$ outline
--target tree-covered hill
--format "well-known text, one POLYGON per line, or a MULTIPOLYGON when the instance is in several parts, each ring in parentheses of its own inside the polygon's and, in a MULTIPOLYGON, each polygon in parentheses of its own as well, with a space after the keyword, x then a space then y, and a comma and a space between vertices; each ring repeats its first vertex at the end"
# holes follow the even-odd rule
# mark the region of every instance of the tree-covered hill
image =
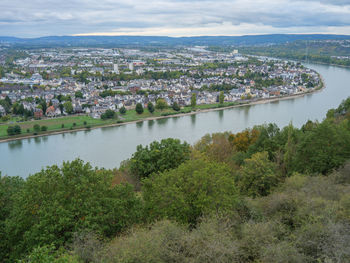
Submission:
POLYGON ((147 146, 139 146, 130 160, 126 160, 118 170, 98 170, 79 160, 47 168, 25 180, 15 177, 0 177, 0 262, 7 262, 103 262, 320 262, 350 262, 350 97, 337 108, 329 110, 323 122, 308 122, 299 129, 290 125, 282 129, 273 124, 257 126, 235 134, 229 132, 207 135, 193 146, 175 139, 166 139, 147 146))

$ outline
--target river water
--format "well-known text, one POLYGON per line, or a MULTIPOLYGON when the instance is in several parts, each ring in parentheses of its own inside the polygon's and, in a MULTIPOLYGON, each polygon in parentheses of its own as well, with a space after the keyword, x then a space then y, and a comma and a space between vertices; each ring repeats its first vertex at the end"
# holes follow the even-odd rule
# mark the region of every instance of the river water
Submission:
POLYGON ((109 168, 119 167, 120 162, 130 157, 135 150, 137 145, 141 144, 145 145, 155 140, 171 137, 186 141, 192 144, 208 133, 228 131, 237 132, 256 125, 273 122, 282 128, 291 122, 298 128, 308 120, 322 120, 329 109, 337 107, 342 100, 350 96, 350 69, 316 64, 306 64, 304 65, 316 70, 323 76, 326 88, 321 91, 301 97, 267 103, 209 112, 188 116, 163 119, 130 124, 116 127, 101 128, 88 131, 83 131, 0 143, 0 169, 2 175, 19 176, 25 177, 39 171, 44 167, 80 158, 85 161, 89 161, 93 166, 109 168))

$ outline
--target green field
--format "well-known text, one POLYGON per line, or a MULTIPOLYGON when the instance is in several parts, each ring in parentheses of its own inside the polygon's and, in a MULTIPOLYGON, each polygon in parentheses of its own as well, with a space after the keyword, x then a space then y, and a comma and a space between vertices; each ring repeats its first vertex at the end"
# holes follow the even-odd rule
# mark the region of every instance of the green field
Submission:
MULTIPOLYGON (((44 132, 39 132, 36 134, 46 134, 59 131, 66 131, 84 128, 90 129, 89 128, 108 125, 125 122, 130 122, 154 117, 169 116, 184 113, 190 113, 193 109, 188 106, 177 112, 170 108, 163 110, 156 110, 151 114, 146 108, 142 114, 137 114, 135 110, 129 110, 124 114, 118 113, 118 118, 106 120, 92 118, 86 115, 74 116, 70 116, 48 119, 25 121, 21 121, 21 119, 17 117, 13 117, 10 121, 5 122, 0 122, 0 139, 17 138, 26 136, 35 135, 33 126, 37 124, 41 126, 47 126, 48 130, 44 132), (7 128, 18 124, 21 128, 22 133, 20 135, 12 136, 8 136, 7 132, 7 128)), ((229 106, 233 106, 233 103, 225 103, 222 105, 218 104, 197 105, 196 110, 200 110, 216 108, 229 106)))

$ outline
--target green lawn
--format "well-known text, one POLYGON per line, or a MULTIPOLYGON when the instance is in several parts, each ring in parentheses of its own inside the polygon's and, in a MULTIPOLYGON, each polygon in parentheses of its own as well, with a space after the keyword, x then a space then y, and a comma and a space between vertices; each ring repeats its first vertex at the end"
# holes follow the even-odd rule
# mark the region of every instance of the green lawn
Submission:
MULTIPOLYGON (((146 108, 142 114, 137 114, 135 110, 129 110, 124 114, 118 113, 118 119, 103 120, 99 119, 94 119, 86 115, 82 116, 70 116, 48 119, 37 120, 27 121, 20 121, 21 119, 17 117, 14 117, 9 121, 5 123, 0 123, 0 139, 5 139, 11 137, 7 135, 7 130, 8 126, 18 125, 21 127, 22 133, 18 137, 34 134, 33 126, 37 124, 41 126, 47 126, 49 132, 68 130, 93 127, 106 125, 113 124, 120 122, 128 122, 140 120, 147 118, 153 117, 170 116, 175 114, 184 113, 188 113, 193 110, 189 105, 177 112, 170 108, 161 111, 157 110, 151 114, 146 108), (62 129, 62 123, 64 126, 62 129)), ((200 110, 214 108, 236 105, 232 103, 225 103, 222 105, 218 104, 201 105, 197 105, 196 109, 200 110)))
POLYGON ((0 126, 0 138, 8 138, 7 131, 8 126, 13 125, 19 125, 22 130, 22 135, 32 135, 34 132, 33 127, 36 123, 41 126, 47 126, 49 131, 56 131, 74 129, 104 125, 115 123, 118 120, 106 120, 94 119, 88 116, 66 116, 68 117, 63 117, 50 119, 36 120, 31 121, 17 122, 2 124, 0 126), (62 128, 62 124, 65 126, 62 128), (86 122, 86 125, 83 123, 86 122), (29 129, 29 132, 26 130, 29 129))

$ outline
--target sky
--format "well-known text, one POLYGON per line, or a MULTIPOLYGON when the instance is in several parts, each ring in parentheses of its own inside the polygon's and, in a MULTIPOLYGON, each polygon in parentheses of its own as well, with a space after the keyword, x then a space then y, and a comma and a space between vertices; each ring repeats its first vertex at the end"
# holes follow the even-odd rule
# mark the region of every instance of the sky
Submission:
POLYGON ((333 1, 321 0, 307 0, 301 1, 293 0, 179 0, 0 0, 0 36, 33 37, 60 35, 130 35, 171 36, 176 37, 180 36, 225 35, 241 35, 287 33, 311 33, 350 34, 350 0, 337 0, 333 1))

